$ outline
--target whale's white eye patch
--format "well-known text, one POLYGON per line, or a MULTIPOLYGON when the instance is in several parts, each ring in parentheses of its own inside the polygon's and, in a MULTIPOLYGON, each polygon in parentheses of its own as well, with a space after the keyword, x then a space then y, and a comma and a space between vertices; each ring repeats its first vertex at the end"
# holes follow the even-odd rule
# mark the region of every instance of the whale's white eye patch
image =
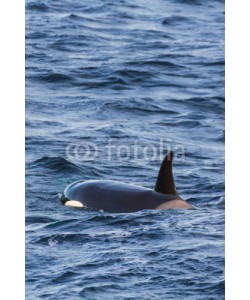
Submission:
POLYGON ((81 202, 74 200, 68 200, 70 201, 66 201, 64 205, 66 206, 73 207, 84 207, 84 206, 81 202))

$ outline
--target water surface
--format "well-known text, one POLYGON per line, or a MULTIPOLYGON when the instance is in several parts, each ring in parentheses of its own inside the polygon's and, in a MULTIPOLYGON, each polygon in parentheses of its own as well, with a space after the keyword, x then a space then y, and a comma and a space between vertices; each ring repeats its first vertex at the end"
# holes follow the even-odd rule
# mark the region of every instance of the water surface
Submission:
POLYGON ((26 3, 26 299, 120 299, 224 299, 224 1, 181 0, 85 1, 28 1, 26 3), (62 206, 56 195, 61 192, 71 181, 82 179, 112 179, 153 188, 161 160, 161 150, 170 148, 177 153, 174 163, 174 174, 179 194, 198 209, 187 211, 143 211, 132 214, 111 214, 100 212, 87 212, 62 206), (88 160, 84 159, 88 145, 90 151, 88 160), (78 145, 78 157, 74 156, 74 149, 78 145), (114 147, 110 153, 108 147, 111 143, 114 147), (140 149, 136 156, 133 147, 140 149))

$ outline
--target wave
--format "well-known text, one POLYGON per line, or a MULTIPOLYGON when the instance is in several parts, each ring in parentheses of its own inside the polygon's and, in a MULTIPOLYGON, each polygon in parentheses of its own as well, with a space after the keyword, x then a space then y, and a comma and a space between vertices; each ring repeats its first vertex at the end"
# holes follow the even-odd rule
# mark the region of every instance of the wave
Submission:
POLYGON ((43 224, 46 224, 51 222, 55 222, 56 220, 53 218, 42 215, 32 215, 34 216, 30 215, 32 216, 26 216, 25 220, 26 222, 26 224, 37 224, 35 223, 41 224, 39 223, 43 224))
POLYGON ((130 65, 138 67, 146 66, 159 67, 166 68, 166 67, 170 69, 182 69, 185 67, 169 61, 157 59, 148 59, 150 60, 138 61, 130 61, 125 63, 125 65, 130 65))
POLYGON ((70 76, 65 74, 55 73, 50 73, 48 74, 32 76, 33 79, 44 82, 51 83, 66 83, 74 81, 72 80, 74 79, 70 76))
MULTIPOLYGON (((224 116, 224 110, 225 112, 224 104, 225 98, 223 97, 189 97, 191 98, 175 99, 171 99, 171 102, 176 103, 182 103, 186 105, 187 107, 192 108, 196 111, 198 110, 201 112, 205 112, 203 113, 210 111, 215 113, 221 116, 224 116)), ((195 115, 198 117, 200 116, 195 115)))
POLYGON ((176 25, 189 22, 190 20, 189 18, 181 16, 173 16, 165 18, 164 19, 162 22, 163 25, 176 25))
POLYGON ((42 158, 37 160, 30 163, 28 163, 28 168, 43 168, 58 172, 69 173, 78 174, 82 174, 83 172, 83 170, 78 166, 69 161, 62 157, 46 157, 46 156, 42 158))
POLYGON ((146 71, 137 70, 133 69, 122 69, 115 72, 118 76, 120 76, 126 78, 128 81, 133 82, 140 82, 149 79, 154 78, 155 76, 152 72, 146 71))
POLYGON ((200 5, 202 4, 202 0, 173 0, 173 2, 181 3, 191 5, 200 5))
POLYGON ((47 12, 49 10, 49 6, 47 5, 43 2, 38 1, 36 2, 31 2, 26 5, 26 9, 29 10, 37 11, 42 12, 47 12))
POLYGON ((102 105, 102 109, 109 110, 121 111, 136 114, 141 114, 145 115, 145 113, 152 113, 156 114, 156 113, 168 115, 176 115, 179 113, 175 111, 170 109, 163 108, 162 106, 158 105, 150 98, 145 98, 141 100, 139 99, 132 99, 129 101, 118 101, 106 102, 102 105))
POLYGON ((80 16, 82 15, 71 13, 73 14, 70 14, 65 17, 64 16, 64 20, 65 20, 82 21, 80 22, 84 21, 93 21, 92 19, 88 18, 84 17, 86 16, 80 16))

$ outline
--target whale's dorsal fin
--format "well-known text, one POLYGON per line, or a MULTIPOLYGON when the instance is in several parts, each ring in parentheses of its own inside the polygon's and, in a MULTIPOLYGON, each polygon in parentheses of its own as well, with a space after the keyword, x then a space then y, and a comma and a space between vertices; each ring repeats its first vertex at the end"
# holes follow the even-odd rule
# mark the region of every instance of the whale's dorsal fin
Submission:
POLYGON ((155 185, 155 189, 154 190, 159 193, 166 194, 178 195, 176 191, 174 180, 172 172, 173 151, 169 151, 163 160, 159 171, 157 180, 155 185))

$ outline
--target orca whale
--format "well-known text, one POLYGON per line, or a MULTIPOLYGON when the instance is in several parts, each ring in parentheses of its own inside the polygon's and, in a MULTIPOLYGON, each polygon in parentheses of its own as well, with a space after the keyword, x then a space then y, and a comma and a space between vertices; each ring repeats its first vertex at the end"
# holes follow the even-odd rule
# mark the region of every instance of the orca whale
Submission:
POLYGON ((172 172, 173 151, 170 151, 163 160, 160 168, 154 190, 147 188, 117 181, 107 180, 91 180, 85 181, 79 180, 68 185, 61 196, 62 203, 66 206, 85 208, 92 210, 96 210, 113 213, 127 213, 134 212, 146 209, 188 209, 193 207, 182 199, 177 193, 172 172))

